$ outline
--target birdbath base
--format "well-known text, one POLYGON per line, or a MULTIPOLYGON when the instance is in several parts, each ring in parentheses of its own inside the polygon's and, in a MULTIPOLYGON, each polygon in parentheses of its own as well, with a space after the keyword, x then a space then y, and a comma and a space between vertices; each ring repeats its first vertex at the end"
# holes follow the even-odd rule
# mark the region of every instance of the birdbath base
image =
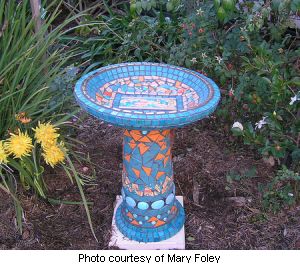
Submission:
MULTIPOLYGON (((185 230, 184 225, 181 229, 177 234, 170 238, 159 242, 150 242, 146 243, 133 240, 131 240, 123 235, 120 231, 116 225, 116 212, 122 201, 122 196, 117 196, 115 205, 113 218, 112 223, 112 235, 109 243, 109 247, 116 247, 120 249, 133 250, 185 250, 185 230)), ((176 196, 176 198, 183 207, 183 196, 176 196)))
POLYGON ((172 146, 173 132, 170 130, 155 130, 151 131, 125 130, 123 141, 123 148, 122 197, 123 201, 116 211, 116 224, 119 230, 128 238, 140 242, 156 242, 168 239, 180 231, 184 223, 184 210, 182 206, 175 197, 175 187, 174 182, 171 150, 172 146))

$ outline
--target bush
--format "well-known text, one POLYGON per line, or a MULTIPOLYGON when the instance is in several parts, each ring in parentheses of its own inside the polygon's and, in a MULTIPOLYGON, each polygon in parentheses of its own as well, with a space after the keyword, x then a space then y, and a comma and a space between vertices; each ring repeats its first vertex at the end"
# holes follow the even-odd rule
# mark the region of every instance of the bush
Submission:
MULTIPOLYGON (((73 35, 63 39, 69 41, 75 41, 75 46, 79 48, 82 55, 81 60, 91 62, 89 67, 86 72, 93 68, 109 64, 130 61, 153 61, 158 62, 163 61, 167 61, 169 57, 169 52, 172 47, 181 41, 178 39, 180 30, 178 16, 179 12, 179 8, 166 11, 166 4, 159 5, 155 3, 153 8, 149 9, 137 1, 130 6, 126 5, 121 9, 116 10, 106 6, 106 10, 107 14, 99 17, 96 20, 90 16, 85 16, 87 26, 81 27, 73 35), (142 12, 143 15, 138 15, 142 12)), ((147 1, 148 5, 154 1, 147 1)))
POLYGON ((293 28, 288 14, 292 14, 296 9, 294 1, 290 6, 278 8, 260 1, 253 2, 247 1, 236 6, 220 19, 217 15, 215 5, 209 1, 205 1, 198 8, 195 14, 187 18, 182 25, 183 31, 183 42, 171 49, 171 57, 169 62, 190 67, 209 75, 220 83, 224 97, 217 113, 226 123, 233 124, 236 120, 245 126, 233 129, 235 135, 242 136, 245 143, 256 149, 264 156, 272 156, 282 163, 295 167, 299 165, 299 133, 300 129, 299 116, 299 101, 300 97, 299 88, 300 81, 299 76, 299 56, 298 33, 297 29, 293 28))

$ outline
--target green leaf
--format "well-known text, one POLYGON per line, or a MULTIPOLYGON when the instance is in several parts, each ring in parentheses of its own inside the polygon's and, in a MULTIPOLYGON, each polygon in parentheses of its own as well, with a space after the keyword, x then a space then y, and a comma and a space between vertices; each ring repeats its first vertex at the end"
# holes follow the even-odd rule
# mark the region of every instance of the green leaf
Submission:
POLYGON ((46 198, 46 196, 43 190, 43 189, 37 179, 34 179, 34 185, 39 194, 42 198, 46 198))
POLYGON ((134 16, 136 11, 136 4, 135 3, 131 3, 130 6, 130 12, 132 16, 134 16))
POLYGON ((140 1, 136 3, 136 12, 140 15, 142 11, 142 4, 140 1))
POLYGON ((277 11, 279 8, 279 6, 282 0, 273 0, 272 2, 271 0, 272 8, 273 9, 277 11))
POLYGON ((263 77, 261 78, 269 84, 271 84, 272 83, 270 79, 266 77, 263 77))
POLYGON ((167 7, 167 11, 170 12, 174 9, 173 3, 170 1, 169 1, 166 6, 167 7))
POLYGON ((234 136, 242 136, 243 135, 243 131, 239 128, 231 128, 231 130, 234 136))
POLYGON ((85 196, 82 185, 82 181, 79 176, 70 158, 66 152, 65 154, 66 158, 70 167, 74 177, 77 184, 77 186, 81 195, 84 206, 90 227, 92 233, 96 241, 98 242, 98 240, 95 234, 91 218, 90 212, 88 207, 88 203, 85 196))
POLYGON ((232 12, 235 8, 235 1, 233 0, 223 0, 222 3, 222 5, 225 11, 227 11, 232 12))
POLYGON ((288 84, 293 85, 300 86, 300 77, 296 77, 292 78, 292 79, 288 81, 288 84))
POLYGON ((224 21, 227 15, 225 10, 222 6, 220 7, 219 8, 217 12, 217 15, 218 19, 222 22, 224 21))
MULTIPOLYGON (((47 198, 48 201, 52 204, 58 204, 73 205, 83 205, 84 203, 80 201, 79 202, 75 201, 59 200, 60 199, 47 198)), ((92 205, 95 203, 91 202, 87 202, 88 205, 92 205)))
POLYGON ((147 1, 146 11, 147 9, 147 11, 151 10, 152 6, 151 2, 147 1))
POLYGON ((252 134, 254 134, 254 129, 251 123, 249 121, 246 126, 247 126, 248 131, 252 134))
POLYGON ((217 10, 220 6, 221 2, 221 0, 214 0, 214 6, 217 10))
POLYGON ((300 0, 292 0, 291 5, 291 10, 294 12, 299 12, 300 10, 300 0))
POLYGON ((297 149, 293 151, 291 155, 294 163, 298 163, 300 160, 300 150, 298 147, 297 149))
POLYGON ((142 9, 146 10, 147 8, 147 1, 143 0, 141 3, 142 9))

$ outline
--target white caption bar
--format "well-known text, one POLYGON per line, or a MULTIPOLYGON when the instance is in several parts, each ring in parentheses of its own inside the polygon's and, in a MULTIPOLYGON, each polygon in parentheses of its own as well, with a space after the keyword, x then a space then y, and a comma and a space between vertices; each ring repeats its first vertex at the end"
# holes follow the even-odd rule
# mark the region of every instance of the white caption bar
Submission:
POLYGON ((267 251, 235 251, 231 250, 225 251, 207 251, 203 250, 189 251, 123 251, 119 250, 105 251, 101 250, 93 251, 75 251, 71 250, 67 251, 21 251, 10 250, 6 251, 0 251, 0 264, 6 265, 7 264, 37 265, 60 264, 66 265, 87 264, 142 264, 159 265, 172 264, 176 265, 183 264, 210 264, 231 265, 264 264, 281 265, 290 262, 296 262, 300 260, 300 251, 267 251))

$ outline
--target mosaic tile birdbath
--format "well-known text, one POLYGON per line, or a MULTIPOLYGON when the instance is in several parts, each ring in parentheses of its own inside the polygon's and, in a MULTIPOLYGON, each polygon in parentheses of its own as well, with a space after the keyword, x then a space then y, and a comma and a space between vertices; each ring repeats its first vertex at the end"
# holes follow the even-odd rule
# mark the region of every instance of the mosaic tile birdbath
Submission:
POLYGON ((172 129, 186 125, 206 117, 214 111, 220 98, 220 93, 216 84, 210 79, 194 71, 165 64, 147 63, 124 63, 101 68, 85 75, 77 83, 75 89, 75 96, 81 107, 94 116, 111 124, 125 128, 124 133, 123 145, 122 202, 116 213, 116 224, 121 233, 130 239, 141 242, 158 242, 174 236, 182 227, 184 223, 184 209, 175 196, 175 188, 173 177, 171 142, 172 129))

